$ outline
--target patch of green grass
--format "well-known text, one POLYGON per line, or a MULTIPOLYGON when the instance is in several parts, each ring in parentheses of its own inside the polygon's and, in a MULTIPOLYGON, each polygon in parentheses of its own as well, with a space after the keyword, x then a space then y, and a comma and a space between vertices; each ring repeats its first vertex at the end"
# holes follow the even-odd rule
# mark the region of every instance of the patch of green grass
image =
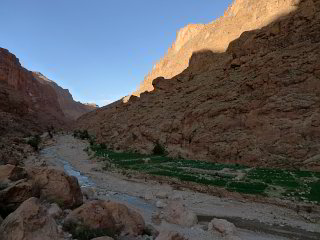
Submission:
POLYGON ((319 190, 320 173, 305 171, 293 171, 277 169, 259 168, 250 168, 244 165, 236 164, 229 164, 206 162, 182 159, 176 159, 165 156, 157 155, 147 155, 131 152, 115 152, 109 149, 105 145, 93 143, 90 147, 95 153, 95 155, 106 159, 115 166, 120 169, 127 170, 132 170, 150 175, 163 176, 178 179, 182 181, 192 182, 205 185, 223 187, 230 191, 234 191, 248 194, 273 195, 273 189, 284 189, 280 193, 279 197, 286 198, 306 199, 310 201, 320 202, 319 190), (246 174, 242 181, 233 181, 235 175, 220 171, 226 168, 231 172, 242 172, 246 174))
POLYGON ((242 193, 251 194, 262 194, 268 186, 267 184, 256 182, 242 182, 238 181, 240 182, 232 182, 227 185, 227 189, 231 191, 234 191, 242 193))
POLYGON ((310 192, 306 197, 311 201, 314 201, 320 203, 320 179, 319 181, 311 183, 310 184, 309 186, 311 187, 310 192))
POLYGON ((306 171, 294 171, 293 173, 295 176, 300 178, 313 177, 313 176, 312 172, 306 171))
POLYGON ((112 229, 93 229, 83 225, 72 224, 68 224, 70 225, 65 229, 68 231, 73 235, 71 236, 75 239, 82 240, 90 240, 94 238, 105 236, 113 237, 114 238, 116 234, 112 229))

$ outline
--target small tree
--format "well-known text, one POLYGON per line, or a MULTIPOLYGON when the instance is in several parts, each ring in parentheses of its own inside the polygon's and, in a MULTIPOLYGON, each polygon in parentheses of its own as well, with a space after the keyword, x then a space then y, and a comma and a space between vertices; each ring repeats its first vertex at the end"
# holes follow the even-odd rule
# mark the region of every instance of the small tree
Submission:
POLYGON ((158 140, 155 144, 155 145, 153 149, 153 154, 156 155, 166 155, 166 152, 165 147, 160 144, 158 140))
POLYGON ((41 139, 39 135, 36 135, 32 137, 28 142, 29 145, 32 146, 35 151, 38 151, 39 149, 39 145, 41 141, 41 139))

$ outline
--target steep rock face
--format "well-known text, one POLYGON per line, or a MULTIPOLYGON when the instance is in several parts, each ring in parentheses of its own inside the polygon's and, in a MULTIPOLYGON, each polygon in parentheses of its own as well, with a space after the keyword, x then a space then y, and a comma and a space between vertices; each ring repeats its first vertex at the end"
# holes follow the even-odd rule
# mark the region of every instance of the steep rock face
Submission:
POLYGON ((45 130, 49 126, 59 127, 64 125, 66 119, 59 105, 56 94, 52 87, 46 84, 42 84, 34 79, 32 73, 21 66, 18 59, 6 49, 0 48, 0 163, 10 163, 15 164, 22 159, 26 149, 21 144, 19 138, 45 130))
POLYGON ((47 81, 34 77, 34 74, 21 66, 18 58, 5 49, 0 48, 0 163, 9 163, 16 164, 18 160, 22 158, 24 154, 24 147, 18 146, 21 145, 20 139, 31 134, 39 133, 46 130, 46 128, 52 126, 56 128, 64 127, 81 114, 93 109, 93 107, 74 102, 71 95, 66 93, 57 85, 51 81, 47 81), (66 95, 64 98, 62 95, 66 95))
POLYGON ((285 15, 296 9, 296 5, 300 0, 236 0, 229 8, 222 17, 208 24, 191 24, 182 29, 178 32, 176 41, 165 56, 154 66, 151 72, 147 75, 137 91, 132 94, 138 96, 145 91, 149 91, 153 90, 152 81, 156 78, 161 76, 167 78, 171 78, 180 73, 188 67, 189 60, 193 52, 205 49, 215 52, 224 52, 227 48, 230 42, 239 37, 244 31, 248 31, 265 26, 280 16, 285 15))
MULTIPOLYGON (((253 166, 290 167, 320 169, 320 121, 320 67, 319 63, 320 49, 320 1, 305 0, 295 5, 296 10, 281 17, 261 29, 242 33, 240 37, 231 43, 225 53, 216 53, 206 50, 195 52, 191 57, 189 66, 185 71, 169 80, 162 78, 153 81, 154 91, 141 94, 140 98, 131 97, 128 103, 118 102, 83 116, 78 120, 78 127, 88 129, 97 135, 98 141, 103 142, 114 149, 136 151, 149 154, 157 141, 166 147, 171 156, 178 156, 191 159, 225 162, 241 163, 253 166)), ((245 9, 250 1, 236 1, 239 9, 245 9)), ((208 37, 207 41, 214 41, 221 33, 208 37)), ((288 9, 292 7, 292 1, 276 1, 284 4, 289 2, 288 9)), ((269 6, 275 0, 264 1, 269 6)), ((251 12, 256 12, 261 8, 257 6, 251 12)), ((237 16, 241 11, 232 10, 237 16)))
POLYGON ((50 85, 41 83, 35 80, 31 72, 22 67, 18 59, 6 49, 0 48, 0 74, 1 94, 1 101, 0 110, 7 113, 16 114, 21 116, 32 115, 36 118, 40 119, 37 121, 46 124, 58 125, 63 123, 65 117, 60 108, 55 91, 50 85))
POLYGON ((57 84, 40 73, 38 72, 33 72, 33 76, 40 82, 47 84, 49 84, 55 91, 57 95, 59 104, 61 109, 66 117, 71 120, 75 120, 82 115, 97 108, 98 107, 94 104, 83 104, 79 102, 74 101, 74 100, 68 89, 64 89, 57 84))

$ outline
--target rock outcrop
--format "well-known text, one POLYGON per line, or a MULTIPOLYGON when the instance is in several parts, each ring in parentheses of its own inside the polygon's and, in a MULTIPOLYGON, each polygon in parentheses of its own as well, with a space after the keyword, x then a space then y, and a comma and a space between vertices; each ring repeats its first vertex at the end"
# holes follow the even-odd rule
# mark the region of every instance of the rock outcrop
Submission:
POLYGON ((140 91, 153 90, 140 94, 140 98, 130 97, 128 103, 118 102, 80 117, 77 128, 87 129, 97 136, 97 140, 116 150, 131 151, 138 151, 142 153, 151 153, 156 143, 163 145, 172 157, 230 163, 238 163, 255 166, 320 169, 319 154, 320 120, 320 66, 318 61, 320 53, 320 2, 311 0, 257 0, 243 1, 238 0, 233 4, 222 18, 204 27, 175 53, 174 58, 172 52, 159 63, 140 91), (196 49, 192 47, 195 40, 200 44, 196 49), (185 68, 190 57, 189 66, 185 68), (166 78, 155 78, 161 75, 166 78))
POLYGON ((80 186, 76 177, 67 175, 64 171, 59 170, 52 168, 32 168, 28 170, 28 174, 32 180, 34 184, 38 189, 38 192, 40 199, 44 199, 48 201, 57 203, 63 208, 74 208, 80 206, 83 202, 83 197, 80 186))
POLYGON ((32 168, 26 169, 11 165, 0 165, 0 215, 5 216, 17 209, 23 202, 32 197, 37 197, 43 200, 59 204, 63 208, 74 208, 80 206, 82 203, 83 198, 80 187, 76 178, 71 176, 69 176, 62 171, 51 168, 32 168))
POLYGON ((81 115, 95 108, 94 106, 85 105, 74 101, 68 91, 61 88, 52 81, 47 81, 39 77, 39 74, 33 73, 22 67, 17 57, 5 49, 0 48, 0 164, 4 164, 8 163, 17 164, 24 158, 22 157, 28 153, 23 143, 22 138, 45 131, 50 127, 59 128, 68 127, 70 121, 81 115))
POLYGON ((30 198, 23 203, 18 209, 7 217, 2 223, 0 227, 0 239, 3 240, 61 240, 65 239, 62 233, 59 229, 54 219, 48 214, 46 206, 41 203, 39 199, 35 198, 30 198))

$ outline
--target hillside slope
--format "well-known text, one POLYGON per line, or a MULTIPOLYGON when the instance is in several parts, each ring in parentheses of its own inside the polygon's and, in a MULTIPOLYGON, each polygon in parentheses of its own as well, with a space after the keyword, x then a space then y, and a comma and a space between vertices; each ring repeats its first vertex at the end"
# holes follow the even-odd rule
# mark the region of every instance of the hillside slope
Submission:
MULTIPOLYGON (((226 52, 216 52, 206 49, 193 53, 187 69, 171 79, 158 78, 153 81, 154 91, 141 94, 140 98, 132 96, 127 104, 120 101, 80 117, 77 128, 87 129, 96 135, 99 142, 105 143, 112 149, 150 153, 157 141, 165 147, 171 156, 207 161, 240 163, 255 166, 264 166, 294 168, 311 168, 320 170, 320 67, 319 63, 320 51, 320 1, 305 0, 293 6, 291 1, 276 1, 287 4, 288 9, 295 7, 294 11, 278 18, 263 28, 242 33, 240 37, 229 44, 226 52)), ((249 1, 236 1, 239 7, 244 8, 249 1)), ((216 39, 218 35, 212 34, 207 40, 216 39)), ((274 3, 273 0, 256 2, 274 3)))

